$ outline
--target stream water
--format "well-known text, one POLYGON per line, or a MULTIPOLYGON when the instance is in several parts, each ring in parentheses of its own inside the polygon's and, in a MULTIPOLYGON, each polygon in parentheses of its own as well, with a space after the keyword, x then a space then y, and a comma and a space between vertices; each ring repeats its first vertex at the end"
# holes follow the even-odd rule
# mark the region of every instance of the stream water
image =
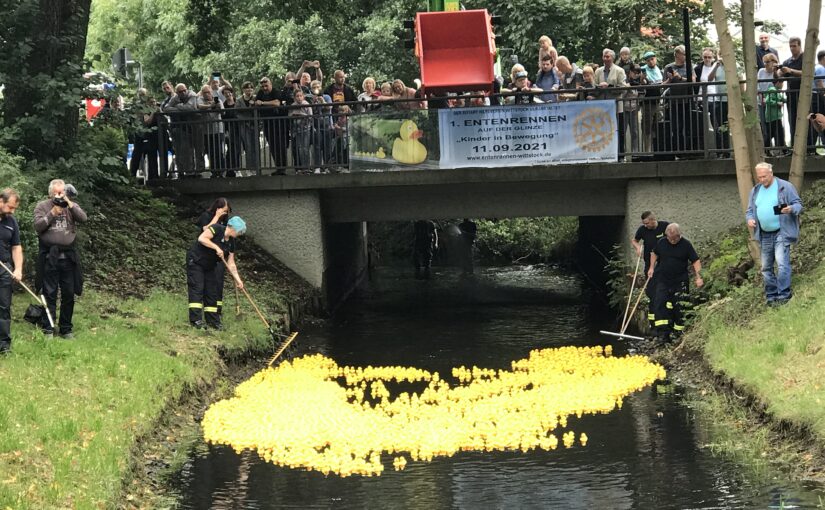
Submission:
MULTIPOLYGON (((361 508, 509 508, 630 509, 820 508, 823 488, 780 480, 754 482, 741 467, 712 454, 704 443, 709 440, 678 390, 662 392, 651 386, 627 398, 622 408, 606 415, 586 416, 576 421, 575 430, 588 433, 588 446, 546 451, 482 453, 465 452, 429 463, 410 462, 404 471, 394 472, 391 466, 379 477, 341 477, 278 467, 263 461, 252 451, 239 455, 229 448, 200 444, 173 484, 184 509, 361 508)), ((572 345, 613 344, 616 355, 625 353, 625 345, 597 334, 600 329, 616 329, 614 316, 593 306, 584 282, 574 273, 554 267, 532 266, 480 269, 474 278, 462 278, 452 269, 436 270, 430 282, 416 281, 408 268, 378 268, 371 280, 330 320, 301 329, 300 352, 321 352, 341 365, 405 365, 448 373, 453 366, 509 367, 510 361, 526 357, 531 349, 572 345)))

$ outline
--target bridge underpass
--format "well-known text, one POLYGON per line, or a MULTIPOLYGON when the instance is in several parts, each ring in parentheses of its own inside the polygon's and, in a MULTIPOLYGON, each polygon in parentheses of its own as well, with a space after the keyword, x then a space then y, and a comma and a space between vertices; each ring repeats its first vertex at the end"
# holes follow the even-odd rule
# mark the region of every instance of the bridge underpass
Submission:
MULTIPOLYGON (((601 239, 607 234, 596 227, 602 217, 615 235, 608 245, 627 238, 639 223, 638 215, 644 210, 654 210, 659 217, 682 224, 686 237, 700 242, 744 221, 737 194, 734 160, 715 160, 612 164, 569 165, 337 174, 314 176, 277 176, 166 181, 182 193, 207 202, 221 195, 229 198, 235 211, 247 220, 250 237, 322 292, 327 308, 331 308, 344 299, 365 274, 368 262, 366 221, 396 221, 443 218, 486 218, 578 216, 585 236, 590 231, 601 239)), ((817 158, 807 168, 808 181, 825 173, 817 158)), ((789 159, 776 160, 775 172, 787 174, 789 159)))

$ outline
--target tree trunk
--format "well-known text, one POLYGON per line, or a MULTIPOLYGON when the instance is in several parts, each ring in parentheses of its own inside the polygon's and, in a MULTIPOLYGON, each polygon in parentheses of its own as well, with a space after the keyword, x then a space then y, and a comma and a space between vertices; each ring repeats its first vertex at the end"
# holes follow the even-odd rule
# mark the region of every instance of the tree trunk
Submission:
POLYGON ((12 148, 31 159, 49 160, 67 156, 71 153, 78 132, 80 104, 83 86, 83 63, 91 0, 23 0, 6 13, 4 34, 7 38, 9 51, 5 49, 0 59, 0 72, 5 79, 4 123, 11 128, 16 146, 12 148))
POLYGON ((797 112, 797 118, 788 120, 796 123, 795 134, 789 180, 800 192, 804 179, 804 168, 807 152, 807 134, 810 128, 808 117, 811 105, 815 55, 817 51, 819 27, 821 8, 821 0, 810 0, 809 6, 808 23, 805 41, 802 74, 797 112))
MULTIPOLYGON (((754 162, 752 162, 748 136, 745 124, 745 112, 743 104, 743 96, 740 86, 733 41, 729 29, 723 0, 713 0, 712 4, 714 20, 718 36, 721 56, 730 72, 725 72, 728 97, 728 120, 734 152, 738 192, 744 220, 744 213, 747 209, 750 192, 754 185, 753 172, 754 162)), ((760 260, 758 246, 751 240, 748 244, 749 253, 755 262, 760 260)))
POLYGON ((745 111, 745 122, 749 146, 750 160, 752 164, 751 170, 755 179, 755 164, 765 160, 765 155, 762 128, 758 113, 758 98, 757 71, 758 65, 755 51, 754 0, 741 0, 743 58, 745 71, 746 93, 743 98, 743 103, 745 111))

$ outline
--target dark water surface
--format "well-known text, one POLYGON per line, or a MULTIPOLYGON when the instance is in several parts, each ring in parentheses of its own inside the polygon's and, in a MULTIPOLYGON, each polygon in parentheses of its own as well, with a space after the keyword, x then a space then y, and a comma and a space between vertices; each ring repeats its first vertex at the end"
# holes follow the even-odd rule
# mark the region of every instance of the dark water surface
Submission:
MULTIPOLYGON (((819 508, 818 489, 779 481, 754 483, 736 465, 714 456, 702 445, 706 435, 693 420, 694 411, 682 404, 679 391, 663 393, 648 388, 625 399, 623 408, 609 414, 570 419, 570 428, 589 437, 588 446, 549 451, 481 453, 464 452, 428 463, 410 461, 404 471, 393 472, 389 455, 381 477, 340 477, 278 467, 260 460, 254 452, 238 455, 229 448, 200 445, 175 482, 184 509, 360 508, 509 508, 624 509, 809 508, 819 508)), ((612 315, 594 311, 581 278, 558 268, 536 267, 485 268, 473 279, 461 279, 451 270, 437 271, 430 282, 415 281, 408 270, 380 268, 371 281, 331 321, 301 330, 301 352, 321 352, 342 365, 396 365, 413 366, 446 374, 456 365, 509 368, 511 360, 525 358, 531 349, 571 345, 593 345, 613 342, 597 334, 600 329, 616 330, 612 315)), ((617 354, 622 354, 622 344, 613 344, 617 354)))

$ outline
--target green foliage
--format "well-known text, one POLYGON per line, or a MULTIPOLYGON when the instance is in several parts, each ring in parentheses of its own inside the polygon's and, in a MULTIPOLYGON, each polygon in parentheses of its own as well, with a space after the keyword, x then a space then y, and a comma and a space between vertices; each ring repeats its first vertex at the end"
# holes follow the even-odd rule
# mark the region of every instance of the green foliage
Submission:
POLYGON ((709 1, 700 5, 688 0, 677 0, 666 2, 655 0, 565 0, 545 4, 524 0, 471 0, 466 3, 468 8, 486 8, 503 18, 502 27, 497 31, 503 38, 497 41, 497 46, 513 48, 523 64, 532 70, 537 70, 538 40, 541 35, 549 35, 560 54, 575 62, 601 62, 602 48, 612 48, 617 52, 623 45, 631 48, 633 57, 638 61, 644 52, 652 49, 658 53, 660 67, 672 60, 673 47, 683 43, 682 8, 687 6, 691 11, 692 51, 697 57, 707 40, 707 25, 711 20, 709 1))
POLYGON ((77 126, 78 106, 84 84, 82 58, 85 46, 90 0, 43 2, 25 0, 8 5, 0 26, 0 38, 3 42, 3 50, 0 54, 0 82, 6 87, 3 105, 3 120, 7 130, 3 131, 0 141, 7 149, 31 159, 46 160, 69 155, 74 148, 77 126))
POLYGON ((482 258, 508 262, 525 260, 530 261, 546 261, 570 254, 577 238, 578 228, 577 218, 567 217, 548 217, 544 218, 520 218, 497 220, 477 220, 478 234, 476 245, 482 258))
POLYGON ((15 215, 20 227, 21 242, 26 260, 23 267, 28 270, 34 267, 34 261, 37 250, 37 237, 32 227, 33 223, 33 214, 34 204, 43 198, 41 190, 46 189, 44 179, 40 176, 22 171, 25 163, 22 157, 11 155, 0 146, 0 182, 4 188, 9 187, 14 189, 19 195, 19 205, 15 215))
MULTIPOLYGON (((608 277, 607 286, 608 303, 611 308, 618 310, 626 304, 630 288, 630 284, 635 267, 628 267, 626 264, 622 245, 616 244, 613 248, 605 268, 608 277)), ((639 263, 639 274, 644 270, 643 261, 639 263)), ((637 276, 637 283, 644 280, 644 274, 640 277, 637 276)), ((640 305, 644 307, 647 303, 647 298, 645 297, 640 305)))
POLYGON ((218 70, 235 85, 269 75, 277 87, 286 71, 296 71, 304 59, 319 60, 328 82, 334 69, 344 69, 351 74, 350 82, 358 86, 366 75, 374 75, 379 80, 398 77, 410 83, 417 74, 412 52, 402 47, 401 42, 405 35, 400 22, 426 6, 418 0, 391 0, 378 4, 367 2, 326 3, 318 2, 277 2, 262 0, 232 4, 224 0, 193 0, 181 2, 166 0, 94 0, 86 56, 98 70, 109 70, 112 53, 121 46, 128 47, 136 61, 141 62, 147 87, 155 91, 162 80, 180 81, 191 84, 201 84, 212 71, 218 70))

